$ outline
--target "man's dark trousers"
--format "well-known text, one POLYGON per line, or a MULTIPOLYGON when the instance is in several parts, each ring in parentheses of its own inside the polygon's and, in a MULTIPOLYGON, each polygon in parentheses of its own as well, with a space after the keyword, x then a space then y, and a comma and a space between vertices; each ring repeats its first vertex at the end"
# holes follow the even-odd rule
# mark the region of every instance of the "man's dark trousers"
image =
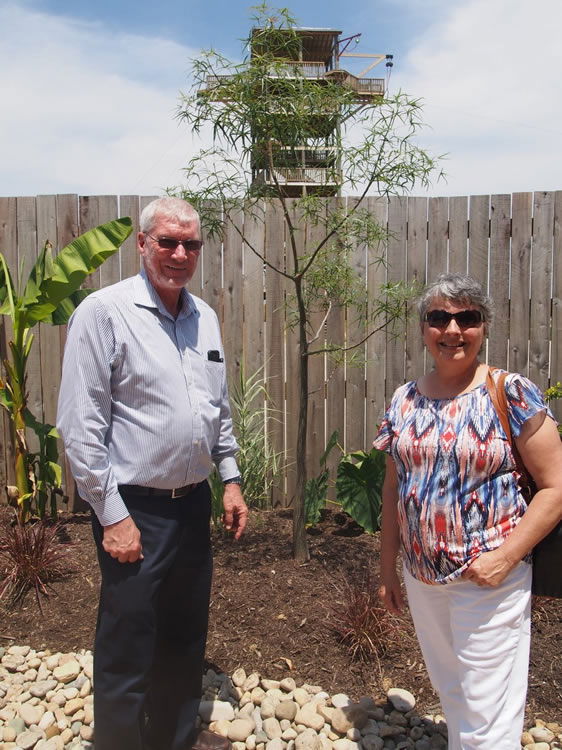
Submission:
POLYGON ((106 553, 101 545, 103 530, 94 516, 93 526, 102 578, 94 654, 95 750, 185 750, 193 739, 201 692, 202 673, 207 631, 212 568, 209 525, 210 515, 210 489, 205 481, 186 496, 176 499, 139 495, 127 488, 119 488, 132 518, 140 530, 144 559, 134 563, 121 563, 106 553))

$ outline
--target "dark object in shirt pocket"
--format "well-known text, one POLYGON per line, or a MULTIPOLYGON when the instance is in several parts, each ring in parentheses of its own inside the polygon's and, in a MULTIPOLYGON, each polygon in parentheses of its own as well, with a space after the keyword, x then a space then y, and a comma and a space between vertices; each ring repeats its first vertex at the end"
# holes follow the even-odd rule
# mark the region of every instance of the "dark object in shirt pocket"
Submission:
POLYGON ((217 350, 209 350, 207 353, 207 357, 209 361, 217 362, 221 363, 225 360, 221 357, 220 356, 220 352, 217 350))

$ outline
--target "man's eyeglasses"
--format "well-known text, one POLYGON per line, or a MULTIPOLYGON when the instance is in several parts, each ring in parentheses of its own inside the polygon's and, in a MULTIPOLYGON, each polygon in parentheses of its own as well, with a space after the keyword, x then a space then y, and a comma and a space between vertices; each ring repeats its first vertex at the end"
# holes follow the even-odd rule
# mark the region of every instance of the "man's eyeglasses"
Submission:
POLYGON ((443 310, 432 310, 426 313, 425 319, 428 324, 432 327, 440 329, 446 329, 453 318, 460 329, 465 329, 473 327, 478 327, 483 321, 483 317, 481 311, 477 310, 464 310, 454 313, 443 310))
POLYGON ((175 251, 180 243, 186 251, 199 252, 203 246, 203 242, 200 240, 180 240, 168 237, 155 237, 145 232, 145 234, 157 243, 161 249, 175 251))

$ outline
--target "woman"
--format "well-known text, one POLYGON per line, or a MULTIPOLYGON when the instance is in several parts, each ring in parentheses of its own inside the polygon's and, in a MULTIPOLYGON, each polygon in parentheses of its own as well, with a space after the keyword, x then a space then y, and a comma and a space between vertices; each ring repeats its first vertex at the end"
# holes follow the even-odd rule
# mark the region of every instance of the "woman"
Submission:
MULTIPOLYGON (((373 446, 388 453, 383 502, 380 597, 390 611, 399 612, 404 605, 396 564, 400 548, 409 606, 431 681, 438 692, 448 724, 449 750, 514 750, 520 746, 526 696, 530 631, 531 568, 528 556, 534 545, 550 531, 562 516, 562 448, 554 420, 537 386, 514 372, 505 382, 511 431, 523 460, 539 489, 528 508, 518 489, 514 457, 486 387, 487 366, 478 359, 492 315, 491 302, 475 279, 459 274, 443 274, 426 289, 418 304, 424 344, 436 363, 431 373, 397 388, 373 446)), ((500 371, 491 371, 496 380, 500 371)))

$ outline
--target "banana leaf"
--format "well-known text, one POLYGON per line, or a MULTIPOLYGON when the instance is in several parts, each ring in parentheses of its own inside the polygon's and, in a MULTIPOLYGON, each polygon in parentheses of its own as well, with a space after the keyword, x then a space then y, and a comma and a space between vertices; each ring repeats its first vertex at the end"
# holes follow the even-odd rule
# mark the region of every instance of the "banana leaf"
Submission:
MULTIPOLYGON (((118 251, 122 244, 132 231, 132 223, 129 217, 125 217, 107 223, 86 232, 74 240, 61 250, 53 260, 50 245, 46 244, 31 273, 22 298, 22 306, 26 308, 28 324, 30 326, 37 322, 49 320, 62 301, 76 293, 86 277, 94 271, 109 257, 118 251)), ((69 306, 65 305, 61 311, 60 319, 68 314, 69 306)))

